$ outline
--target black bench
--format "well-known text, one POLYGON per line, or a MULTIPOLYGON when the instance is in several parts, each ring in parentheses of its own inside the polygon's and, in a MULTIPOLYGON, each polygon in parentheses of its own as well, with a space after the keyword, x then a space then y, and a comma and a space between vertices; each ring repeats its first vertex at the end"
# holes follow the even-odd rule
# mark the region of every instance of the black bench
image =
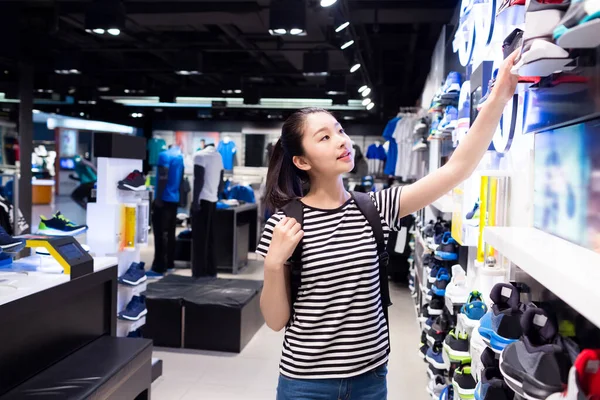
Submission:
POLYGON ((150 398, 150 386, 152 370, 152 341, 144 339, 124 338, 105 336, 98 339, 47 369, 0 397, 3 400, 44 399, 86 399, 90 398, 107 399, 134 399, 141 400, 150 398))

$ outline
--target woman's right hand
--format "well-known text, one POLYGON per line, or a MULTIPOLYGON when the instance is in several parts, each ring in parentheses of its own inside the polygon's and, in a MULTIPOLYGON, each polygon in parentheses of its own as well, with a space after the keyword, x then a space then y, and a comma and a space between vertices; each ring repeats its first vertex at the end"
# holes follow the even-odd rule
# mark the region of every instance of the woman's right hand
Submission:
POLYGON ((283 219, 278 222, 274 229, 271 241, 265 261, 266 268, 270 265, 277 267, 285 264, 287 261, 293 254, 298 244, 304 235, 301 225, 293 218, 284 217, 283 219))

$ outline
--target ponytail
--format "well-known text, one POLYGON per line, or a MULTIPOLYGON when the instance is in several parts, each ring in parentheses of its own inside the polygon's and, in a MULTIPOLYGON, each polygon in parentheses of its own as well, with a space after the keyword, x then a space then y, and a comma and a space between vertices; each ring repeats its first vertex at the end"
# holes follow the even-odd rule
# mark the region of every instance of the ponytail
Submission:
POLYGON ((305 120, 308 115, 316 113, 328 113, 328 111, 318 108, 305 108, 294 113, 284 122, 282 129, 282 135, 275 145, 268 167, 266 187, 264 202, 269 211, 274 212, 287 204, 292 200, 303 197, 303 184, 308 182, 308 176, 306 172, 297 168, 293 162, 293 156, 302 156, 304 152, 302 145, 302 141, 304 125, 305 120))

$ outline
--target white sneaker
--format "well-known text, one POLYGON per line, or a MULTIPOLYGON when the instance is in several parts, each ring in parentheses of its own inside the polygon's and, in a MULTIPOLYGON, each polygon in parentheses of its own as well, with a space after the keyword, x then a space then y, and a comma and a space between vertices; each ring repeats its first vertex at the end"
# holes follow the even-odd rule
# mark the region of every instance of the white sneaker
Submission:
POLYGON ((450 300, 454 305, 458 305, 466 303, 470 293, 470 291, 467 287, 467 279, 466 274, 464 270, 461 266, 457 264, 452 267, 452 278, 446 289, 446 298, 450 300))
POLYGON ((429 393, 432 399, 437 400, 439 399, 441 393, 446 386, 447 386, 445 380, 442 376, 438 375, 437 375, 430 379, 426 389, 428 393, 429 393))

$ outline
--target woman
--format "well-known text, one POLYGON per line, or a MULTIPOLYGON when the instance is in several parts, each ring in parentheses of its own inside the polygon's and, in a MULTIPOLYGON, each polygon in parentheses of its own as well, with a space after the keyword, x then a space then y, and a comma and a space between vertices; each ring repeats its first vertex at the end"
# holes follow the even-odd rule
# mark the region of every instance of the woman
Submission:
MULTIPOLYGON (((335 118, 323 109, 305 109, 295 113, 286 121, 269 166, 265 202, 273 210, 280 209, 292 200, 300 198, 303 206, 303 226, 279 212, 273 215, 267 223, 257 251, 265 257, 264 286, 261 298, 261 309, 268 326, 278 332, 287 325, 281 361, 277 400, 351 399, 380 400, 387 398, 386 374, 389 350, 388 331, 382 307, 379 283, 377 249, 371 227, 343 185, 342 174, 352 171, 351 141, 335 118), (291 313, 290 271, 285 265, 302 239, 301 284, 291 313), (308 195, 302 197, 302 183, 309 183, 308 195)), ((431 203, 455 187, 472 174, 488 148, 507 102, 512 98, 518 79, 510 70, 517 55, 516 51, 505 60, 498 75, 493 91, 466 138, 462 141, 446 165, 411 185, 388 189, 371 194, 387 235, 390 229, 398 229, 400 218, 416 211, 431 203)))

